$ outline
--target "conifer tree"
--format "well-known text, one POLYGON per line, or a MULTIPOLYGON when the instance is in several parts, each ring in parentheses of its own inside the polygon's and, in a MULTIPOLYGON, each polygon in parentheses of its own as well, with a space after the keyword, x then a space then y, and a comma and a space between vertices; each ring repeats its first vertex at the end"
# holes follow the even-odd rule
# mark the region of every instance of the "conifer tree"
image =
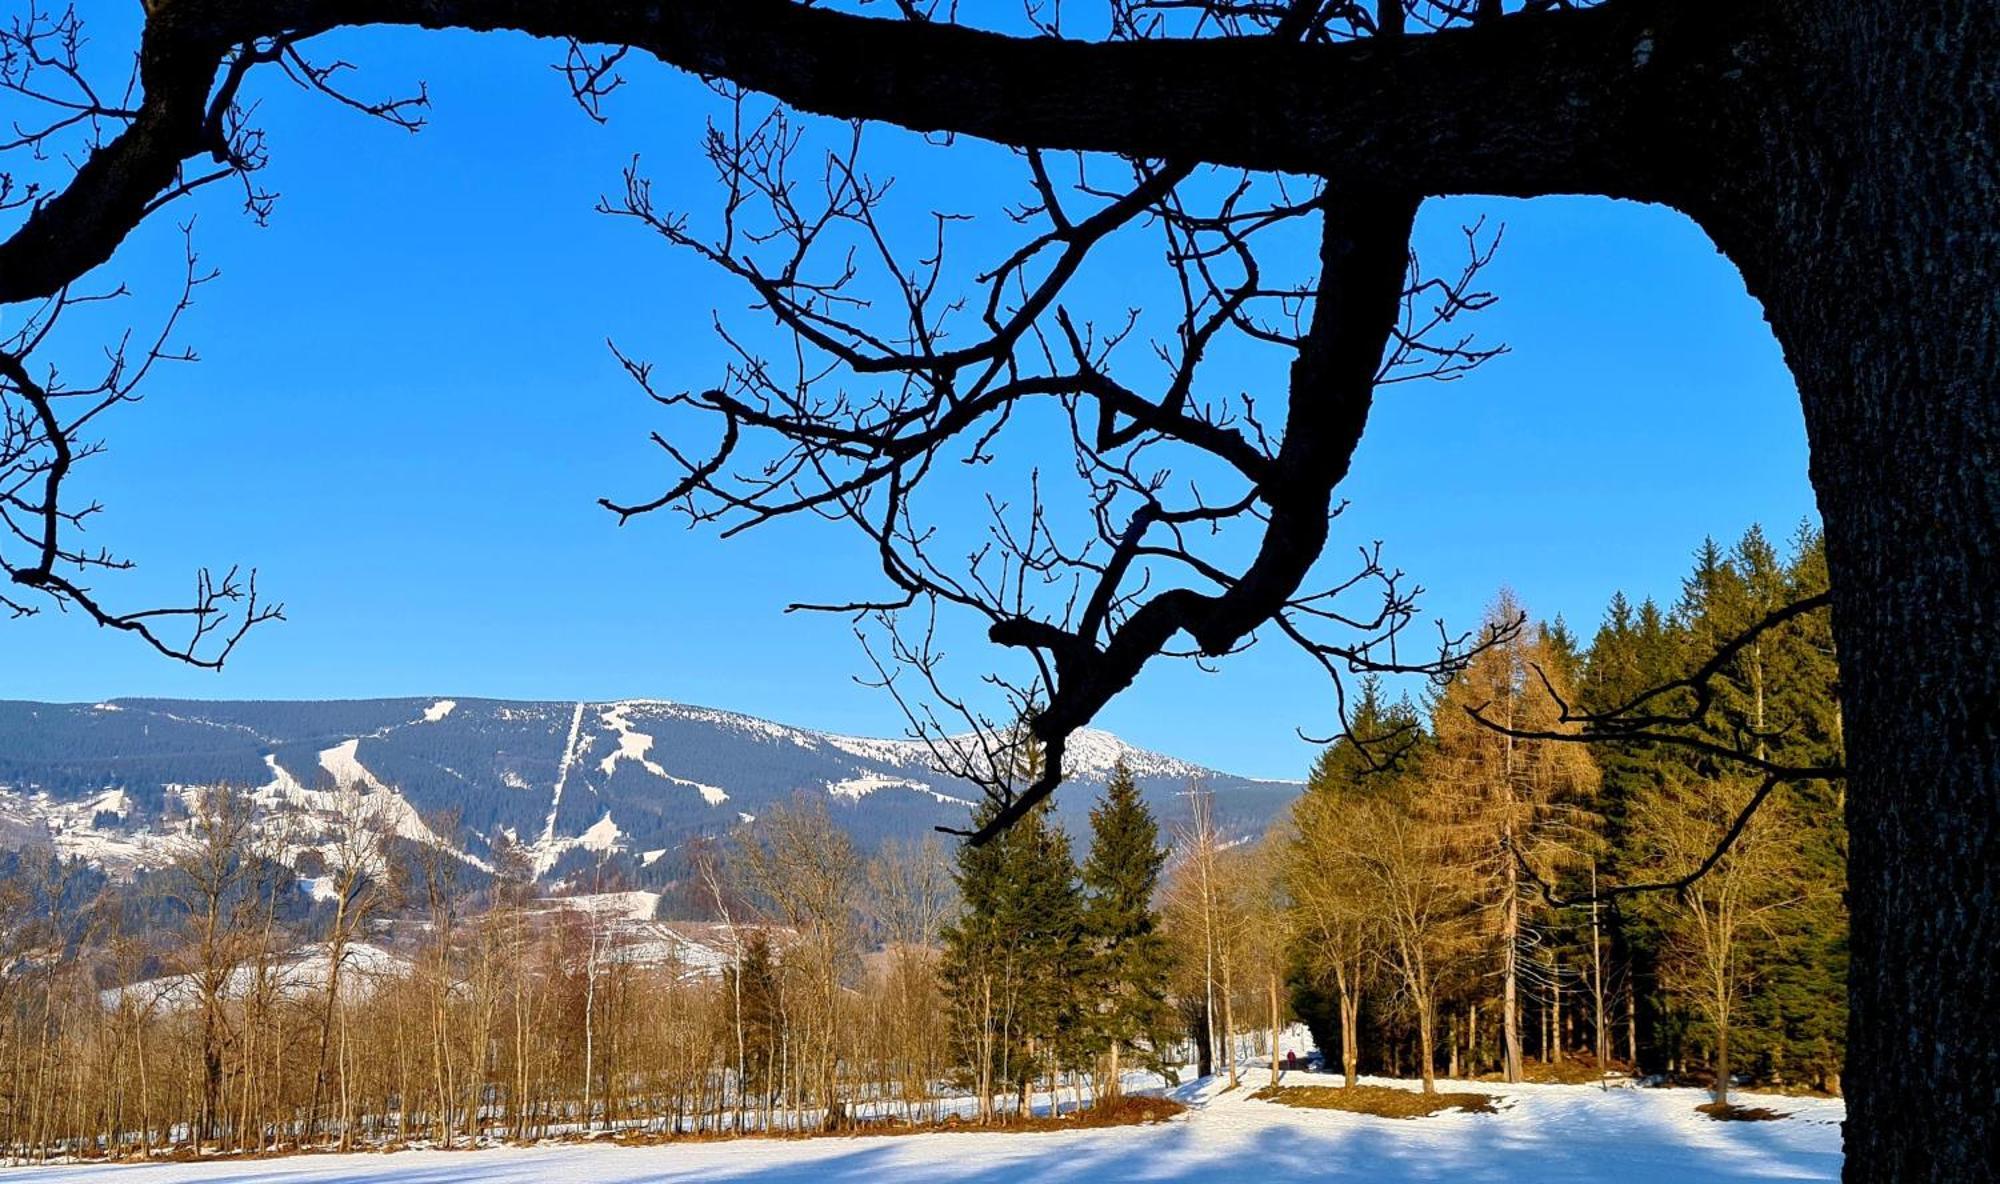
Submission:
MULTIPOLYGON (((1585 713, 1606 713, 1622 707, 1639 695, 1682 674, 1687 646, 1675 621, 1649 596, 1634 609, 1622 593, 1615 593, 1584 662, 1577 703, 1585 713)), ((1601 884, 1631 883, 1644 879, 1645 855, 1639 848, 1635 811, 1654 795, 1671 792, 1692 775, 1680 752, 1653 742, 1594 746, 1601 773, 1598 803, 1605 849, 1598 872, 1601 884)), ((1637 1069, 1644 1053, 1656 1055, 1662 1003, 1656 987, 1658 957, 1662 940, 1655 901, 1623 900, 1609 915, 1611 956, 1623 989, 1616 992, 1623 1019, 1625 1056, 1637 1069)))
POLYGON ((745 1094, 758 1093, 768 1099, 778 1082, 779 1034, 782 1027, 778 965, 768 936, 763 929, 752 929, 744 940, 740 957, 724 967, 725 983, 732 997, 740 999, 743 1046, 742 1069, 745 1078, 741 1086, 745 1094))
POLYGON ((962 904, 960 915, 943 928, 942 976, 951 997, 968 1082, 979 1096, 982 1119, 993 1116, 992 1099, 1003 1085, 1024 1099, 1031 1083, 1047 1069, 1076 1067, 1093 1055, 1082 1022, 1087 965, 1082 898, 1067 835, 1053 821, 1044 805, 989 843, 960 847, 954 872, 962 904))
POLYGON ((1166 856, 1156 819, 1141 798, 1136 781, 1122 758, 1114 767, 1101 800, 1091 813, 1091 846, 1081 874, 1084 893, 1084 926, 1091 947, 1093 988, 1101 995, 1096 1012, 1099 1037, 1109 1057, 1107 1092, 1114 1097, 1119 1089, 1120 1066, 1126 1052, 1142 1053, 1155 1071, 1164 1071, 1161 1054, 1171 1019, 1167 999, 1170 953, 1154 902, 1166 856))
MULTIPOLYGON (((1750 1020, 1773 1029, 1771 1076, 1838 1093, 1846 1042, 1847 1012, 1848 923, 1845 899, 1847 838, 1842 782, 1806 782, 1787 787, 1797 822, 1803 899, 1771 955, 1771 969, 1764 994, 1769 1006, 1753 1005, 1750 1020)), ((1780 668, 1772 683, 1773 701, 1789 727, 1774 744, 1785 759, 1818 764, 1843 762, 1844 742, 1835 653, 1829 614, 1818 613, 1797 620, 1778 635, 1780 668)), ((1792 551, 1784 572, 1787 602, 1824 592, 1828 586, 1823 537, 1816 528, 1803 524, 1792 538, 1792 551)))

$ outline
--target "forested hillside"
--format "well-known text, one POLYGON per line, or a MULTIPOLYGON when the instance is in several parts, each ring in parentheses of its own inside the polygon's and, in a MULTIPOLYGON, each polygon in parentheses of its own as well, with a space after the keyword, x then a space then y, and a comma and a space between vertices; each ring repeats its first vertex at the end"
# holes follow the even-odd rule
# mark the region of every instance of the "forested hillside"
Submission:
MULTIPOLYGON (((628 882, 660 885, 684 873, 681 851, 691 841, 721 835, 801 792, 825 796, 841 828, 869 850, 887 838, 917 838, 940 826, 964 827, 976 790, 940 772, 924 743, 836 735, 692 705, 655 701, 587 703, 425 698, 310 702, 225 702, 124 699, 94 704, 0 703, 0 840, 18 846, 45 842, 121 873, 164 862, 163 846, 183 817, 189 787, 225 784, 248 790, 271 812, 324 810, 323 795, 351 783, 396 800, 392 812, 445 833, 472 870, 491 863, 501 848, 523 848, 543 881, 572 876, 606 863, 628 882)), ((1156 803, 1202 779, 1217 791, 1226 817, 1243 833, 1260 831, 1287 806, 1298 785, 1241 778, 1133 747, 1107 733, 1089 732, 1073 747, 1067 769, 1080 786, 1101 785, 1115 760, 1124 759, 1156 803)), ((1082 822, 1085 792, 1065 798, 1072 822, 1082 822)))

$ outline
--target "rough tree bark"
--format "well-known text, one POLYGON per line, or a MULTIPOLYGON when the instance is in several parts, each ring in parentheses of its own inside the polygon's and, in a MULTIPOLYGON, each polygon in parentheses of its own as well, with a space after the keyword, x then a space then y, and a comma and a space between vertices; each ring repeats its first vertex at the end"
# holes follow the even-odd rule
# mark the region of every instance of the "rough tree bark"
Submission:
POLYGON ((1847 739, 1853 965, 1848 1038, 1847 1180, 1994 1180, 2000 1139, 2000 1035, 1988 1013, 1991 967, 2000 963, 1995 867, 2000 867, 2000 376, 2000 169, 1994 144, 2000 137, 2000 16, 1989 3, 1877 2, 1787 5, 1783 63, 1761 82, 1757 118, 1735 132, 1730 171, 1689 211, 1713 234, 1763 304, 1800 389, 1811 446, 1811 472, 1826 527, 1847 739))

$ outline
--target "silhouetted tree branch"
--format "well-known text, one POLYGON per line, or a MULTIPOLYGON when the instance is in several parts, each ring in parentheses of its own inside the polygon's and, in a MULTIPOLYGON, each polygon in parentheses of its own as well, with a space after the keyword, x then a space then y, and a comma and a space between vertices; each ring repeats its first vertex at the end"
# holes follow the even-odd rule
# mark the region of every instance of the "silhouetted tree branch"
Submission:
POLYGON ((1706 857, 1686 875, 1662 881, 1603 887, 1583 897, 1563 897, 1517 850, 1514 855, 1522 871, 1552 906, 1569 907, 1651 891, 1683 892, 1718 865, 1777 786, 1802 782, 1845 779, 1844 764, 1793 765, 1768 759, 1766 744, 1783 736, 1783 730, 1737 729, 1729 744, 1708 738, 1701 731, 1719 731, 1714 718, 1718 703, 1718 685, 1736 659, 1764 635, 1806 615, 1830 608, 1831 593, 1819 593, 1776 607, 1717 647, 1714 653, 1688 674, 1648 688, 1607 711, 1580 711, 1559 692, 1541 665, 1534 668, 1543 690, 1558 707, 1559 730, 1515 728, 1485 715, 1485 705, 1468 706, 1465 711, 1479 725, 1502 735, 1525 740, 1549 740, 1592 745, 1662 745, 1686 749, 1748 770, 1760 778, 1758 787, 1706 857))
POLYGON ((605 212, 633 219, 742 282, 781 334, 775 351, 725 323, 718 330, 736 358, 718 385, 696 393, 659 390, 650 365, 618 351, 627 372, 661 408, 696 411, 718 421, 712 450, 691 453, 675 434, 652 437, 677 472, 663 493, 641 501, 603 503, 623 520, 666 508, 732 533, 804 513, 849 523, 872 543, 888 594, 800 608, 851 614, 882 629, 889 641, 868 651, 878 676, 945 768, 979 785, 995 808, 975 842, 1000 832, 1060 785, 1066 741, 1157 655, 1215 660, 1241 649, 1268 623, 1333 678, 1357 671, 1444 672, 1495 638, 1445 637, 1429 655, 1405 652, 1419 591, 1365 546, 1353 574, 1318 589, 1308 585, 1338 513, 1331 491, 1345 475, 1376 387, 1419 378, 1452 380, 1497 355, 1464 332, 1462 319, 1492 303, 1477 284, 1498 236, 1468 227, 1465 263, 1442 278, 1425 275, 1407 247, 1416 200, 1159 162, 1058 161, 1040 150, 1022 153, 1029 201, 1009 213, 1024 237, 993 264, 976 267, 970 296, 950 285, 954 217, 937 214, 914 256, 901 249, 886 208, 890 186, 864 170, 859 127, 813 161, 801 130, 779 109, 757 113, 732 89, 730 115, 705 140, 722 207, 705 235, 690 215, 661 209, 635 164, 605 212), (1072 474, 1031 473, 1021 502, 986 495, 991 525, 960 561, 925 498, 944 459, 990 463, 1000 437, 1034 405, 1052 405, 1067 424, 1072 474), (1111 237, 1155 231, 1180 307, 1174 328, 1149 345, 1162 374, 1152 394, 1121 378, 1139 323, 1131 313, 1104 325, 1073 307, 1072 281, 1111 237), (997 723, 941 684, 935 622, 941 607, 983 618, 989 640, 1028 657, 1025 680, 986 676, 1002 704, 997 723), (1231 335, 1290 357, 1289 388, 1267 398, 1203 396, 1202 363, 1231 335), (1274 276, 1258 247, 1304 229, 1320 238, 1317 275, 1274 276), (1009 774, 1024 718, 1044 760, 1027 785, 1009 774), (912 670, 930 705, 918 707, 896 670, 912 670), (903 637, 897 614, 922 607, 922 629, 903 637), (1267 427, 1258 408, 1266 400, 1282 409, 1267 427), (1254 547, 1248 562, 1228 558, 1244 542, 1254 547), (1129 174, 1119 185, 1101 179, 1109 167, 1129 174))

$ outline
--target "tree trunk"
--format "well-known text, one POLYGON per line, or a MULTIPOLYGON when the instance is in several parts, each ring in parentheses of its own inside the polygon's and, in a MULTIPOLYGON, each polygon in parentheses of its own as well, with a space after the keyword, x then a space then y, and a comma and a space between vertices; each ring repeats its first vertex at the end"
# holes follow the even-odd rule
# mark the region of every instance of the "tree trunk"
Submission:
POLYGON ((1848 767, 1848 889, 1854 956, 1848 986, 1846 1181, 1995 1180, 2000 1130, 2000 1031, 1987 1014, 1991 967, 2000 964, 2000 891, 2000 371, 2000 217, 2000 25, 1987 1, 1889 0, 1835 4, 1786 3, 1763 103, 1731 127, 1747 139, 1691 208, 1761 300, 1800 389, 1832 583, 1848 767))
POLYGON ((1995 1180, 2000 1132, 2000 1028, 1989 1019, 1990 968, 2000 964, 2000 890, 2000 444, 2000 217, 2000 22, 1981 0, 1888 0, 1832 5, 1793 0, 1767 48, 1782 57, 1747 135, 1692 211, 1736 263, 1765 309, 1800 389, 1827 544, 1848 756, 1849 902, 1852 922, 1845 1177, 1848 1181, 1995 1180))
POLYGON ((1351 986, 1345 971, 1337 971, 1337 980, 1341 1029, 1341 1058, 1345 1085, 1352 1086, 1356 1084, 1358 1073, 1358 1013, 1359 1007, 1358 982, 1351 986))
POLYGON ((1281 1065, 1280 1043, 1281 1037, 1281 1018, 1279 988, 1279 980, 1276 970, 1271 970, 1267 976, 1267 981, 1269 1001, 1271 1042, 1270 1047, 1270 1083, 1275 1085, 1280 1081, 1281 1065))
POLYGON ((1552 958, 1551 995, 1549 1018, 1549 1042, 1547 1047, 1548 1059, 1553 1064, 1561 1064, 1563 1059, 1563 1038, 1561 1005, 1562 993, 1560 981, 1560 966, 1553 964, 1552 958))
POLYGON ((1234 1089, 1239 1083, 1233 1019, 1233 989, 1230 959, 1226 953, 1220 959, 1222 995, 1222 1024, 1220 1030, 1222 1045, 1220 1052, 1227 1070, 1227 1088, 1234 1089))
POLYGON ((206 1004, 203 1025, 203 1048, 202 1052, 203 1072, 200 1114, 195 1133, 195 1149, 199 1154, 205 1139, 219 1133, 214 1129, 222 1085, 223 1068, 220 1005, 212 991, 206 1004))
POLYGON ((1602 946, 1599 917, 1599 906, 1596 900, 1597 890, 1596 866, 1593 860, 1590 871, 1590 885, 1593 899, 1590 908, 1592 943, 1592 973, 1591 980, 1594 1003, 1593 1043, 1596 1069, 1601 1085, 1607 1068, 1609 1041, 1607 1033, 1604 991, 1602 946))
POLYGON ((1628 1060, 1635 1076, 1641 1073, 1638 1054, 1637 1035, 1636 989, 1633 979, 1635 969, 1628 965, 1625 989, 1625 1011, 1628 1060))
POLYGON ((1523 1076, 1521 1039, 1517 981, 1519 935, 1517 870, 1510 857, 1506 865, 1507 893, 1502 922, 1503 961, 1502 1033, 1503 1043, 1503 1078, 1510 1083, 1519 1083, 1523 1076))
POLYGON ((1434 1000, 1426 996, 1417 1000, 1417 1020, 1419 1043, 1420 1072, 1423 1094, 1435 1093, 1434 1048, 1434 1000))
POLYGON ((1479 1071, 1479 1042, 1478 1031, 1479 1005, 1476 1000, 1469 1006, 1467 1026, 1467 1074, 1476 1078, 1479 1071))
POLYGON ((981 1028, 978 1040, 979 1056, 979 1117, 982 1124, 990 1123, 994 1116, 993 1027, 994 1022, 990 974, 982 977, 982 1005, 981 1028))
POLYGON ((1725 1022, 1718 1026, 1714 1072, 1713 1097, 1716 1104, 1725 1105, 1729 1102, 1730 1069, 1728 1024, 1725 1022))
POLYGON ((1214 1068, 1214 1028, 1208 1010, 1204 1005, 1201 1014, 1189 1025, 1196 1045, 1197 1065, 1197 1075, 1202 1078, 1212 1075, 1214 1068))

